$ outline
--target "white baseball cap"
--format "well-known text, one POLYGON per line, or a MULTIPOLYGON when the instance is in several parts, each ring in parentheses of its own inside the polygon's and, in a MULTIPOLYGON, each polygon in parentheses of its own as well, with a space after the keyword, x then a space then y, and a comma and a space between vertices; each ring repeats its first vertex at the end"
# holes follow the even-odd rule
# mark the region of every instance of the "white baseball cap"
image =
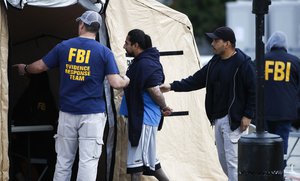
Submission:
POLYGON ((98 13, 94 11, 89 10, 85 12, 82 15, 76 19, 76 21, 79 21, 80 20, 86 24, 90 25, 95 22, 99 24, 100 26, 102 23, 102 19, 99 13, 98 13))

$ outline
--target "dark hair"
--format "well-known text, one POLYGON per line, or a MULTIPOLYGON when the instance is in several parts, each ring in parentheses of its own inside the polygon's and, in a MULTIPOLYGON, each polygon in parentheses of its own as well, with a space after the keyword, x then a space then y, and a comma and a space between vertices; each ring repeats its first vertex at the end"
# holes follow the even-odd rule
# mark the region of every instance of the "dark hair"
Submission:
POLYGON ((98 33, 98 32, 100 28, 100 27, 99 23, 95 22, 91 23, 91 25, 89 25, 83 22, 85 27, 88 32, 94 33, 98 33))
POLYGON ((130 31, 129 32, 128 34, 129 40, 132 44, 137 43, 139 44, 140 48, 144 50, 148 48, 151 48, 152 47, 152 43, 151 38, 150 36, 144 33, 145 32, 139 29, 134 29, 130 31))

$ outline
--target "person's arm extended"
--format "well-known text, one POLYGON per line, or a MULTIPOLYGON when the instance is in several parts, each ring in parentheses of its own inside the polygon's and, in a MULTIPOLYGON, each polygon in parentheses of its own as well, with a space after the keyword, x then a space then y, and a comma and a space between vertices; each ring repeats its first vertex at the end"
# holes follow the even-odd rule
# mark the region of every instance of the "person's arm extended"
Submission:
POLYGON ((161 88, 161 89, 165 91, 170 90, 168 91, 172 90, 176 92, 187 92, 197 90, 205 87, 206 85, 207 73, 208 69, 208 65, 205 65, 204 67, 196 72, 192 75, 180 81, 174 81, 168 85, 161 88), (163 88, 165 89, 162 89, 163 88))
POLYGON ((130 80, 126 75, 122 76, 119 74, 110 74, 106 76, 108 77, 107 78, 109 83, 112 87, 116 89, 120 89, 125 87, 129 84, 130 80))
POLYGON ((27 65, 28 64, 14 64, 13 67, 17 67, 18 69, 19 74, 22 75, 27 74, 25 73, 33 74, 37 74, 45 71, 49 69, 48 68, 46 64, 44 63, 42 59, 40 59, 32 63, 27 65))
POLYGON ((160 107, 163 114, 163 115, 167 116, 165 115, 170 115, 172 111, 172 109, 166 105, 165 99, 162 92, 161 91, 159 86, 154 86, 156 87, 147 88, 147 90, 149 93, 151 97, 160 107))

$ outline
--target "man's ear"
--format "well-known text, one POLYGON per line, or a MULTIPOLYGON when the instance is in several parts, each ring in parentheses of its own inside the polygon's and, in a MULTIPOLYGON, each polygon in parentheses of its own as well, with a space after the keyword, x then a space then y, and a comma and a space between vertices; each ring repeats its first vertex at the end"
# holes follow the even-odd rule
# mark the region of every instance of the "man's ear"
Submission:
POLYGON ((139 46, 139 44, 137 42, 132 45, 136 48, 140 47, 139 46))
POLYGON ((79 23, 80 30, 81 29, 85 28, 84 27, 84 24, 81 20, 79 23))
POLYGON ((230 44, 231 46, 231 42, 230 41, 226 41, 226 45, 228 48, 230 44))

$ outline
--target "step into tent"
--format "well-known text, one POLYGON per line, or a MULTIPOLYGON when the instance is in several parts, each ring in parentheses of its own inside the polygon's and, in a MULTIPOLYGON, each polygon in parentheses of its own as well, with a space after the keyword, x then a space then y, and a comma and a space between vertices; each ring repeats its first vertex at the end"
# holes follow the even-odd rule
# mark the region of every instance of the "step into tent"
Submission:
MULTIPOLYGON (((22 62, 29 63, 41 57, 59 42, 77 35, 77 24, 74 20, 87 9, 92 9, 101 13, 105 23, 102 27, 99 38, 100 42, 110 47, 114 53, 122 75, 126 72, 128 60, 125 56, 125 50, 122 48, 128 31, 135 28, 141 29, 151 36, 153 44, 161 53, 161 62, 164 68, 167 82, 184 78, 192 74, 200 68, 200 58, 194 38, 192 25, 187 16, 168 7, 154 0, 111 0, 107 1, 45 0, 39 1, 35 0, 19 1, 8 0, 1 3, 0 18, 0 48, 1 88, 0 119, 1 133, 0 156, 1 160, 0 169, 0 180, 8 180, 9 176, 8 139, 12 120, 10 119, 11 109, 16 103, 28 82, 25 77, 18 76, 16 71, 12 69, 11 65, 22 62)), ((175 111, 188 111, 189 115, 165 117, 163 128, 158 134, 158 154, 162 166, 171 181, 221 181, 226 179, 220 168, 214 143, 213 131, 205 114, 204 103, 205 90, 200 90, 187 93, 178 93, 170 92, 165 94, 168 105, 175 111)), ((98 180, 106 180, 123 181, 130 180, 126 172, 127 131, 126 126, 126 120, 118 114, 122 91, 111 90, 109 86, 105 87, 108 116, 108 122, 106 132, 104 149, 100 161, 98 180)), ((49 72, 51 89, 57 102, 58 92, 58 73, 56 69, 49 72)), ((151 177, 144 177, 143 180, 156 180, 151 177)))

